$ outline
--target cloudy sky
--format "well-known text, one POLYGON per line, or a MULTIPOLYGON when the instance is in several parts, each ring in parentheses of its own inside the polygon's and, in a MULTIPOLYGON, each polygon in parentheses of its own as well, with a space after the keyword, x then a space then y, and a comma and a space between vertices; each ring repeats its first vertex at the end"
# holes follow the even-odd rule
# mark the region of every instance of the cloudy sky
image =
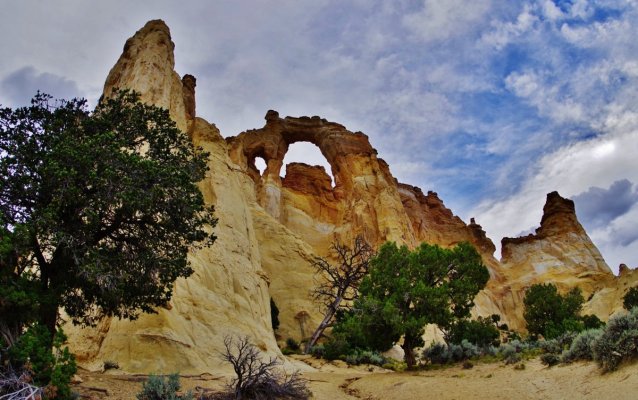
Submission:
MULTIPOLYGON (((498 246, 501 237, 527 233, 539 224, 546 193, 554 190, 575 200, 579 218, 613 270, 622 262, 638 267, 638 39, 638 1, 634 0, 466 0, 373 1, 369 0, 194 1, 71 1, 2 0, 0 19, 0 105, 9 106, 25 105, 38 89, 62 98, 83 96, 95 104, 109 70, 120 55, 125 40, 150 19, 162 18, 170 27, 176 47, 176 71, 197 76, 197 114, 218 125, 225 137, 263 126, 266 111, 273 108, 285 116, 317 115, 344 124, 350 131, 364 131, 400 181, 438 192, 447 205, 465 220, 475 216, 498 246)), ((286 158, 321 163, 323 158, 313 145, 295 144, 286 158)))

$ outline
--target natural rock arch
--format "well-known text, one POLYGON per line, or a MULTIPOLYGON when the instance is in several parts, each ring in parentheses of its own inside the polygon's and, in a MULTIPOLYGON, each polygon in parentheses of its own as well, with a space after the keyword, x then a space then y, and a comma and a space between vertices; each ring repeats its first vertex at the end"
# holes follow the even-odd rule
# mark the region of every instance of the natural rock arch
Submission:
POLYGON ((337 123, 329 122, 319 117, 281 118, 276 111, 270 110, 265 116, 266 124, 263 128, 244 132, 237 136, 226 139, 230 145, 230 156, 233 161, 247 169, 253 178, 257 177, 257 170, 254 164, 255 157, 262 157, 266 162, 267 168, 264 174, 264 181, 280 183, 280 175, 284 158, 290 145, 297 142, 308 142, 316 145, 331 167, 337 192, 348 187, 351 180, 351 174, 347 165, 347 158, 355 156, 369 157, 377 154, 370 144, 366 135, 360 132, 353 133, 347 130, 344 126, 337 123))

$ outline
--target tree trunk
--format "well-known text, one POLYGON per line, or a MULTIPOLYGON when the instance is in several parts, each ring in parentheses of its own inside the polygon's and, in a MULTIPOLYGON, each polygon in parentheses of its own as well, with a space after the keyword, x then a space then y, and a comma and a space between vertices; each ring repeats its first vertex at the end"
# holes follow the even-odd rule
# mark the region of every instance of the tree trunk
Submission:
POLYGON ((50 297, 54 296, 48 296, 44 295, 41 299, 41 303, 39 309, 39 319, 40 323, 44 325, 47 329, 49 331, 50 337, 49 347, 52 347, 53 339, 57 331, 58 305, 57 301, 50 297))
POLYGON ((407 365, 408 370, 409 369, 413 369, 413 368, 416 364, 416 358, 414 353, 414 349, 412 343, 412 341, 407 338, 404 338, 404 342, 402 346, 402 348, 404 351, 404 359, 407 365))
POLYGON ((334 301, 328 308, 326 311, 326 314, 321 322, 306 345, 304 351, 305 355, 309 352, 311 347, 315 345, 325 330, 336 313, 339 305, 342 300, 342 296, 338 296, 334 301))

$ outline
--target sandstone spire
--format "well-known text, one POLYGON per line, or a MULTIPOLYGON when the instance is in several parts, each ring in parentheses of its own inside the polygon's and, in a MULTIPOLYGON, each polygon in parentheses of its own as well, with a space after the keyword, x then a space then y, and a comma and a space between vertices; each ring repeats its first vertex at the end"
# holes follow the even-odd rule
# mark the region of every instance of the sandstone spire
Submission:
POLYGON ((186 75, 184 85, 179 76, 174 70, 174 47, 168 26, 161 20, 153 20, 146 23, 144 27, 127 40, 121 56, 109 73, 104 86, 104 96, 109 97, 115 89, 130 89, 139 92, 143 101, 169 110, 171 116, 182 131, 187 131, 187 118, 194 116, 194 90, 195 82, 194 77, 186 75), (183 95, 193 93, 192 101, 187 102, 192 106, 192 110, 187 110, 183 95))
POLYGON ((562 197, 556 192, 552 192, 547 195, 540 227, 536 229, 536 233, 523 237, 502 239, 502 262, 510 273, 517 277, 525 276, 531 280, 551 279, 569 275, 571 282, 578 277, 597 275, 612 276, 611 271, 598 250, 589 237, 577 218, 573 201, 562 197))

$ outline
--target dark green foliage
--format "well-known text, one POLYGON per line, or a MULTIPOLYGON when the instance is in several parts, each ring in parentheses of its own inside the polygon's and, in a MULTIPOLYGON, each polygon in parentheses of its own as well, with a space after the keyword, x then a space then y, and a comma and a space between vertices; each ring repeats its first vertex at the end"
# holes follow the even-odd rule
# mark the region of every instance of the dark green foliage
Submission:
POLYGON ((357 301, 354 308, 346 312, 341 312, 337 313, 337 322, 332 331, 334 338, 340 340, 347 342, 352 348, 367 349, 371 349, 379 351, 385 351, 389 350, 401 335, 401 322, 392 304, 388 302, 383 303, 376 299, 371 297, 363 297, 357 301))
POLYGON ((588 314, 583 316, 582 315, 581 319, 583 323, 584 329, 587 330, 603 328, 606 324, 595 315, 591 314, 588 314))
POLYGON ((292 338, 288 338, 286 341, 286 347, 294 351, 298 351, 300 348, 300 347, 299 343, 292 338))
POLYGON ((287 340, 286 338, 286 346, 282 351, 283 355, 299 354, 300 352, 300 345, 297 341, 292 338, 288 338, 287 340))
POLYGON ((476 295, 485 285, 490 276, 487 269, 482 263, 480 256, 472 246, 463 242, 453 249, 445 249, 423 243, 412 252, 405 246, 397 247, 395 243, 385 243, 376 256, 371 259, 369 273, 363 280, 360 287, 360 295, 351 314, 338 324, 334 331, 344 333, 348 341, 353 340, 359 347, 384 351, 402 336, 406 362, 409 368, 417 364, 413 349, 424 344, 421 338, 425 324, 436 323, 443 329, 449 329, 454 322, 468 317, 476 295))
POLYGON ((626 310, 630 310, 633 308, 638 306, 638 286, 629 289, 625 295, 623 297, 623 305, 626 310))
POLYGON ((495 321, 491 318, 478 317, 477 320, 460 320, 453 324, 451 326, 446 338, 448 343, 460 344, 464 340, 481 347, 490 346, 498 346, 500 342, 500 333, 495 321))
MULTIPOLYGON (((204 178, 207 155, 195 150, 187 135, 179 131, 166 110, 140 103, 136 94, 121 91, 115 97, 102 101, 92 113, 87 112, 85 100, 53 101, 48 95, 37 94, 30 107, 16 109, 0 108, 0 174, 3 180, 0 186, 0 276, 7 291, 0 292, 0 308, 12 303, 25 308, 31 320, 29 305, 37 306, 37 318, 51 333, 55 332, 58 310, 61 306, 75 323, 92 324, 104 315, 131 318, 165 304, 171 298, 173 282, 192 273, 185 254, 195 245, 209 245, 215 239, 209 230, 216 222, 195 183, 204 178)), ((0 326, 25 324, 14 316, 2 313, 0 326)))
POLYGON ((270 299, 271 317, 271 321, 273 330, 277 330, 280 324, 279 317, 278 319, 279 314, 279 310, 274 301, 272 297, 270 299))
POLYGON ((63 400, 71 398, 70 382, 77 369, 74 359, 67 347, 61 348, 67 338, 60 329, 52 340, 47 328, 39 323, 28 328, 27 330, 9 350, 9 364, 16 370, 28 372, 34 384, 41 387, 49 386, 48 392, 55 393, 56 398, 63 400))
POLYGON ((323 358, 328 360, 345 359, 346 356, 355 350, 349 345, 348 341, 339 336, 335 336, 327 341, 324 345, 323 354, 323 358))
POLYGON ((15 267, 21 254, 27 246, 28 238, 23 225, 14 226, 11 232, 2 222, 0 214, 0 340, 4 341, 5 346, 11 346, 16 342, 26 326, 35 320, 39 306, 39 287, 29 270, 20 275, 15 273, 15 267))
POLYGON ((581 293, 580 289, 574 288, 564 296, 558 293, 556 286, 550 283, 548 284, 536 284, 531 286, 526 293, 524 301, 525 307, 524 317, 526 321, 528 331, 533 335, 541 335, 546 339, 551 339, 557 337, 566 332, 578 332, 584 329, 584 325, 579 316, 580 311, 584 300, 581 293))
POLYGON ((638 308, 634 308, 629 313, 613 317, 609 320, 603 333, 595 342, 593 346, 594 350, 594 358, 601 368, 605 371, 613 371, 617 369, 622 362, 638 358, 638 308))
POLYGON ((556 365, 560 362, 560 356, 556 354, 550 353, 545 353, 540 356, 540 357, 542 364, 550 367, 556 365))
POLYGON ((181 396, 177 394, 180 390, 179 375, 176 373, 168 376, 158 375, 150 375, 147 380, 143 382, 142 388, 141 392, 137 394, 136 398, 139 400, 193 400, 196 398, 189 392, 181 396))

